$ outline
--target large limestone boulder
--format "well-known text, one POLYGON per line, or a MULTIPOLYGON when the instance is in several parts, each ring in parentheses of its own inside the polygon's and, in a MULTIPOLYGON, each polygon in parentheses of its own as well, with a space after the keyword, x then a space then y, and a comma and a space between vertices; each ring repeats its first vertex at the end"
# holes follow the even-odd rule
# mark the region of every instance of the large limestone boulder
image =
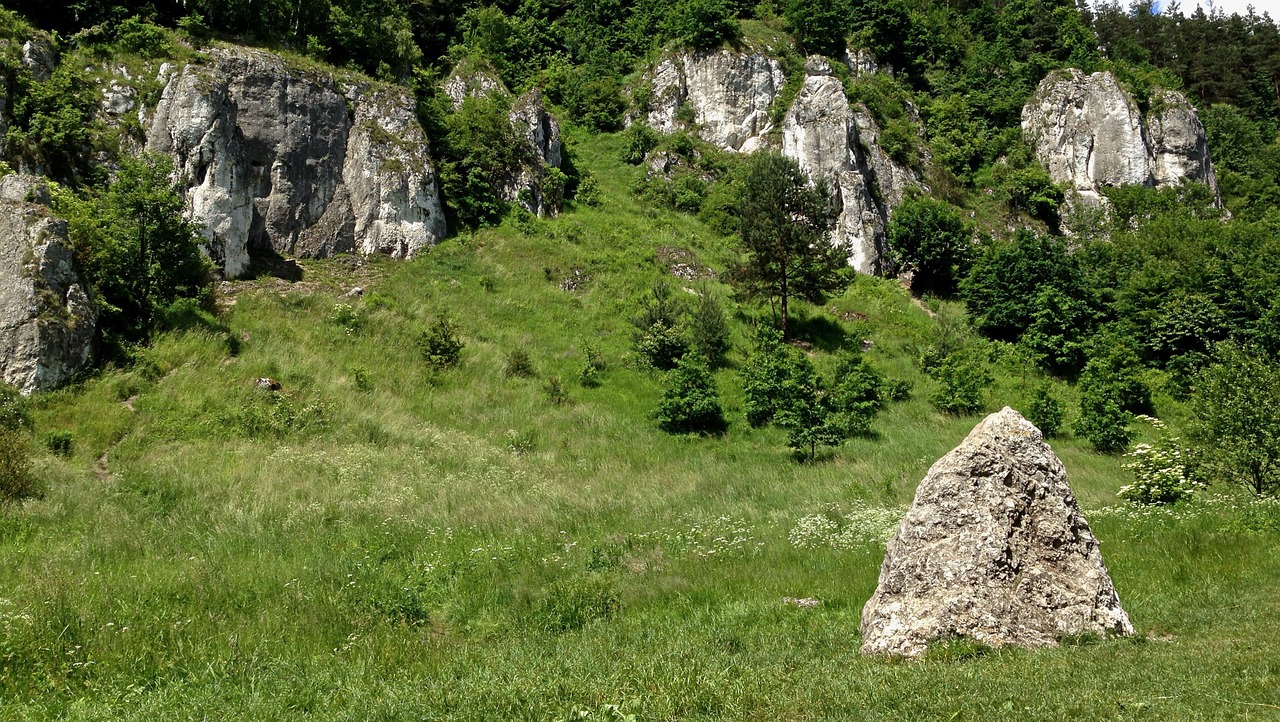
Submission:
POLYGON ((645 119, 650 126, 663 133, 673 133, 681 128, 680 111, 687 106, 702 138, 712 144, 729 150, 750 152, 763 146, 766 134, 772 129, 768 111, 774 100, 783 90, 785 78, 781 62, 758 51, 742 53, 728 48, 709 51, 675 53, 664 56, 650 72, 651 98, 645 119))
POLYGON ((1067 186, 1069 206, 1104 210, 1109 206, 1099 189, 1130 184, 1163 187, 1189 181, 1206 183, 1217 197, 1217 185, 1206 145, 1204 128, 1186 98, 1175 91, 1158 91, 1151 104, 1153 111, 1144 119, 1135 102, 1111 72, 1098 72, 1087 75, 1076 68, 1052 72, 1040 84, 1022 112, 1023 134, 1054 182, 1067 186))
POLYGON ((89 360, 97 315, 75 272, 64 220, 52 216, 47 185, 42 179, 32 176, 10 175, 0 179, 0 379, 25 394, 58 386, 79 371, 89 360))
POLYGON ((213 49, 208 64, 189 64, 169 74, 159 104, 150 116, 146 149, 171 154, 187 192, 192 215, 203 223, 208 252, 230 277, 247 270, 251 246, 285 255, 320 257, 347 251, 382 252, 406 258, 435 243, 445 232, 445 222, 426 137, 416 119, 414 99, 405 90, 341 83, 330 74, 289 67, 281 57, 262 51, 234 47, 213 49))
POLYGON ((922 654, 930 642, 964 636, 991 645, 1054 646, 1062 636, 1085 634, 1126 635, 1133 631, 1101 557, 1099 543, 1078 508, 1062 464, 1031 423, 1008 407, 978 423, 962 444, 935 463, 917 489, 915 500, 888 546, 877 589, 862 611, 862 653, 911 656, 922 654))

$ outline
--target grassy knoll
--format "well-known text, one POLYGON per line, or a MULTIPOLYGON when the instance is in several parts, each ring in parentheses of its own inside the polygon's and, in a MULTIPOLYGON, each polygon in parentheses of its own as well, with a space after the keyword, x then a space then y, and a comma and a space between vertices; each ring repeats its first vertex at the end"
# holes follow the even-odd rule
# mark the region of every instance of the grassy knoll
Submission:
MULTIPOLYGON (((665 270, 654 259, 663 247, 683 248, 722 270, 729 243, 687 216, 647 208, 627 192, 637 170, 615 163, 620 139, 603 135, 577 144, 580 165, 598 175, 605 202, 549 221, 526 219, 447 242, 413 262, 338 260, 307 264, 297 284, 264 277, 224 288, 225 315, 166 332, 131 370, 112 370, 35 402, 36 435, 67 429, 75 438, 72 456, 37 455, 45 498, 0 511, 0 719, 547 719, 636 715, 636 719, 1265 719, 1280 716, 1280 513, 1271 505, 1204 504, 1173 515, 1108 510, 1126 477, 1119 458, 1096 455, 1071 437, 1054 442, 1100 538, 1122 600, 1142 634, 1129 641, 1088 640, 1037 652, 945 645, 923 662, 899 663, 858 657, 858 615, 873 589, 887 534, 930 464, 960 441, 977 419, 944 417, 927 403, 932 386, 911 361, 940 324, 894 284, 865 278, 825 307, 801 307, 798 315, 823 369, 837 343, 870 338, 869 358, 888 375, 914 383, 913 397, 877 417, 877 438, 855 440, 811 465, 793 462, 778 429, 752 429, 743 421, 737 371, 717 372, 732 426, 721 439, 681 438, 660 433, 649 416, 661 390, 661 375, 635 367, 628 343, 637 300, 665 270), (457 369, 427 369, 416 348, 420 332, 441 313, 451 316, 467 342, 457 369), (608 366, 597 389, 575 383, 586 344, 601 349, 608 366), (527 349, 538 373, 529 379, 503 375, 507 353, 527 349), (571 401, 554 405, 543 388, 552 375, 566 383, 571 401), (261 375, 283 383, 279 395, 252 388, 261 375), (817 597, 816 609, 787 605, 783 597, 817 597), (367 290, 358 301, 341 295, 357 283, 367 290)), ((1040 379, 1005 361, 988 407, 1025 404, 1040 379)), ((1158 409, 1176 421, 1180 408, 1158 397, 1158 409)))

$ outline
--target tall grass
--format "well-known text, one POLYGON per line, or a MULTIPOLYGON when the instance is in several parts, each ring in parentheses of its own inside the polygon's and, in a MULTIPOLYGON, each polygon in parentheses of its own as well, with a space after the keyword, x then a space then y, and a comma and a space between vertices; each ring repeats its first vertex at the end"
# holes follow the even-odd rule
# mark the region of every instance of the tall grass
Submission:
MULTIPOLYGON (((1030 652, 949 647, 920 663, 898 664, 857 655, 859 610, 873 590, 882 556, 883 520, 905 507, 929 465, 961 440, 977 419, 942 416, 927 404, 931 383, 911 360, 933 338, 936 323, 894 283, 863 278, 824 307, 802 306, 797 315, 821 368, 831 368, 830 346, 870 340, 869 358, 889 376, 913 382, 915 394, 877 417, 875 438, 853 440, 815 464, 795 464, 778 429, 752 429, 743 421, 737 371, 757 307, 731 304, 737 348, 717 379, 731 424, 723 438, 685 438, 659 433, 652 418, 662 378, 636 362, 628 344, 637 300, 665 270, 653 259, 661 246, 684 247, 718 270, 730 259, 730 243, 688 216, 647 208, 627 192, 638 170, 617 164, 618 137, 576 139, 580 165, 598 176, 605 202, 552 220, 524 219, 451 240, 415 261, 308 262, 298 284, 264 279, 233 284, 222 323, 165 333, 133 369, 114 369, 36 401, 36 432, 70 431, 74 455, 36 457, 46 496, 0 512, 0 717, 19 719, 295 718, 356 719, 610 719, 609 704, 644 719, 1236 719, 1278 712, 1280 533, 1273 511, 1211 507, 1176 518, 1105 512, 1093 518, 1122 600, 1142 633, 1137 638, 1030 652), (539 379, 504 374, 510 352, 524 348, 541 377, 575 378, 587 344, 602 351, 606 365, 596 389, 569 384, 569 404, 549 403, 539 379), (416 338, 441 313, 454 319, 466 344, 458 367, 441 372, 422 362, 416 338), (796 525, 819 514, 849 532, 836 544, 797 544, 796 525), (259 376, 280 381, 278 393, 253 387, 259 376), (811 609, 785 604, 784 597, 818 599, 811 609), (368 292, 355 302, 341 295, 356 284, 368 292)), ((1125 478, 1120 462, 1069 438, 1054 441, 1086 510, 1110 506, 1125 478)), ((1042 380, 1002 360, 988 408, 1027 403, 1042 380)))

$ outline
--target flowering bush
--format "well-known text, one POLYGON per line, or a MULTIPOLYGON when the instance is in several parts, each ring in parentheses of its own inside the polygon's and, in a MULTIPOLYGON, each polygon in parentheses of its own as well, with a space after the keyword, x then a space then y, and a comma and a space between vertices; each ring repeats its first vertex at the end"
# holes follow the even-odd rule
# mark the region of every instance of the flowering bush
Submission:
POLYGON ((1189 476, 1184 461, 1184 453, 1179 438, 1170 436, 1165 423, 1153 417, 1138 415, 1137 419, 1148 422, 1161 433, 1156 445, 1140 443, 1124 456, 1133 460, 1124 467, 1134 473, 1135 481, 1121 488, 1118 493, 1120 497, 1138 504, 1172 504, 1204 488, 1204 484, 1189 476))

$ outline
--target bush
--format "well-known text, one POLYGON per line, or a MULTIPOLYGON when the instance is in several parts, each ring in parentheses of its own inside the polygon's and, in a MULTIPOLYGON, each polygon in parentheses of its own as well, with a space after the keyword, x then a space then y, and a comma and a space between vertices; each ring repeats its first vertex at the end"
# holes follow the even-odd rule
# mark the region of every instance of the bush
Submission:
POLYGON ((0 382, 0 429, 17 430, 30 427, 31 423, 28 407, 29 403, 27 399, 20 394, 16 388, 0 382))
POLYGON ((23 432, 9 428, 0 428, 0 502, 12 502, 38 495, 38 487, 30 469, 28 440, 23 432))
POLYGON ((994 378, 986 362, 974 350, 961 350, 947 356, 929 373, 941 385, 931 398, 933 405, 942 412, 954 415, 967 415, 975 413, 984 407, 986 390, 993 384, 994 378))
POLYGON ((805 354, 795 349, 788 349, 781 379, 781 392, 775 417, 775 423, 788 431, 788 446, 811 461, 816 460, 816 451, 819 446, 834 446, 840 444, 848 435, 841 423, 841 416, 833 408, 831 396, 816 373, 812 363, 805 354))
POLYGON ((689 316, 689 332, 692 348, 702 355, 713 369, 722 366, 731 347, 729 323, 721 304, 709 290, 704 288, 696 305, 689 316))
POLYGON ((732 10, 726 0, 683 0, 670 15, 667 22, 667 32, 670 37, 683 45, 699 50, 716 47, 722 43, 736 39, 740 32, 740 28, 733 16, 732 10))
POLYGON ((425 331, 421 334, 418 343, 420 353, 425 361, 432 367, 439 370, 447 369, 457 364, 460 359, 460 354, 465 345, 460 337, 456 326, 445 316, 441 316, 425 331))
POLYGON ((1113 453, 1126 449, 1133 435, 1129 427, 1132 414, 1123 409, 1105 386, 1081 386, 1080 413, 1074 428, 1076 434, 1090 442, 1096 450, 1105 453, 1113 453))
POLYGON ((625 145, 621 155, 621 161, 633 165, 641 165, 648 153, 658 145, 660 139, 657 133, 646 125, 639 123, 634 123, 625 133, 625 145))
POLYGON ((636 330, 633 336, 633 347, 650 366, 662 370, 669 370, 675 367, 679 359, 686 354, 690 346, 683 323, 684 307, 673 294, 671 286, 666 279, 661 279, 653 285, 643 305, 641 314, 632 320, 636 330))
POLYGON ((570 403, 570 399, 567 389, 561 380, 558 375, 552 375, 547 377, 543 390, 548 400, 553 404, 557 406, 561 406, 570 403))
POLYGON ((846 354, 838 361, 830 388, 830 404, 835 423, 845 437, 865 435, 870 434, 870 425, 875 416, 884 406, 887 400, 884 377, 860 354, 846 354))
POLYGON ((894 213, 886 230, 886 239, 892 260, 899 272, 913 271, 912 292, 918 295, 929 293, 949 297, 956 292, 959 280, 967 274, 972 252, 972 233, 965 225, 956 209, 944 202, 923 197, 906 200, 894 213))
POLYGON ((71 457, 73 453, 73 434, 69 431, 63 430, 59 430, 49 433, 45 438, 45 444, 47 449, 55 455, 67 458, 71 457))
POLYGON ((1243 350, 1229 344, 1219 344, 1213 364, 1204 370, 1195 383, 1192 405, 1193 416, 1189 435, 1197 464, 1213 477, 1245 486, 1256 494, 1280 492, 1280 371, 1275 364, 1252 351, 1243 350))
POLYGON ((807 53, 834 56, 841 55, 845 49, 845 36, 848 29, 848 19, 853 15, 850 3, 845 0, 787 0, 783 15, 786 26, 807 53))
POLYGON ((716 434, 724 432, 726 425, 714 379, 704 358, 698 353, 689 353, 681 358, 675 368, 669 375, 656 415, 659 427, 664 431, 675 434, 697 433, 704 434, 716 434))
POLYGON ((496 97, 467 97, 458 109, 445 117, 445 132, 439 174, 443 193, 453 220, 458 226, 471 227, 497 222, 509 207, 502 197, 503 188, 526 160, 526 145, 518 141, 508 116, 510 109, 507 99, 496 97))
POLYGON ((1038 388, 1027 414, 1027 419, 1037 427, 1047 439, 1057 435, 1065 416, 1065 408, 1061 401, 1052 394, 1050 385, 1046 383, 1038 388))
POLYGON ((783 385, 787 372, 787 349, 783 344, 780 332, 771 326, 761 325, 756 332, 755 344, 742 374, 742 382, 747 422, 756 428, 772 422, 782 402, 783 385))
POLYGON ((532 377, 536 375, 536 370, 528 353, 524 348, 518 348, 508 353, 504 367, 504 375, 509 378, 519 377, 526 378, 532 377))
MULTIPOLYGON (((989 246, 978 257, 960 287, 961 295, 977 329, 986 336, 1008 341, 1016 341, 1035 321, 1037 297, 1046 286, 1054 288, 1066 298, 1086 304, 1092 300, 1092 291, 1076 257, 1072 255, 1063 240, 1034 234, 1028 231, 1018 231, 1011 242, 1001 242, 989 246)), ((1071 329, 1087 332, 1090 328, 1076 326, 1071 329)), ((1073 311, 1072 321, 1084 320, 1073 311)), ((1068 340, 1077 341, 1084 336, 1076 336, 1068 340)))
POLYGON ((583 360, 578 372, 578 379, 581 386, 588 388, 594 388, 600 385, 600 375, 605 369, 605 363, 602 353, 595 346, 587 345, 583 347, 583 360))
POLYGON ((1203 488, 1203 484, 1191 478, 1188 472, 1180 439, 1170 436, 1165 423, 1153 417, 1138 415, 1138 419, 1149 422, 1161 434, 1155 444, 1140 443, 1124 456, 1133 460, 1124 467, 1133 472, 1135 479, 1133 483, 1123 486, 1117 494, 1122 498, 1143 505, 1160 505, 1173 504, 1203 488))

